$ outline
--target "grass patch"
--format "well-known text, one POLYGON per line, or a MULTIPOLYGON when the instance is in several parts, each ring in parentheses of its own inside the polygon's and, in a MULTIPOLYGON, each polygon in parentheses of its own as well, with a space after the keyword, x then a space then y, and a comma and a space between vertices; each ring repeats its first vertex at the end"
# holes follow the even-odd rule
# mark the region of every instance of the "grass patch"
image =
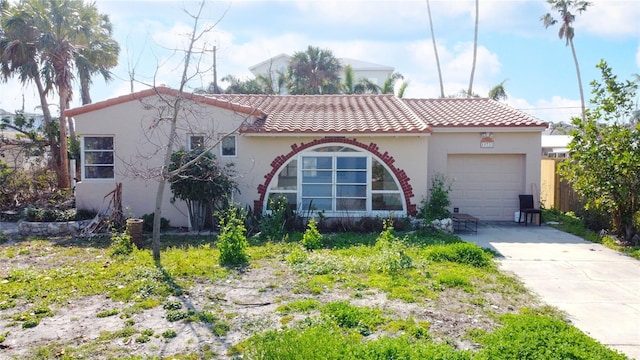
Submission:
POLYGON ((99 318, 104 318, 117 315, 120 312, 119 309, 109 309, 111 310, 107 310, 98 312, 96 316, 99 318))
MULTIPOLYGON (((248 247, 249 265, 241 269, 228 269, 219 265, 219 251, 213 244, 213 237, 162 237, 161 262, 154 262, 148 249, 132 249, 131 253, 111 257, 107 241, 58 243, 40 240, 27 240, 0 248, 0 261, 27 265, 6 268, 0 277, 0 310, 4 310, 3 320, 13 321, 12 338, 25 327, 34 324, 70 299, 100 295, 122 304, 107 306, 95 316, 120 316, 122 323, 116 331, 103 331, 97 339, 78 346, 62 343, 33 346, 25 357, 51 359, 64 349, 63 358, 143 358, 122 343, 138 346, 155 338, 164 343, 179 335, 173 329, 158 332, 136 329, 133 315, 161 306, 168 321, 200 322, 210 329, 208 336, 225 336, 235 325, 236 319, 247 319, 238 307, 218 314, 218 306, 241 306, 218 285, 239 287, 260 296, 275 296, 271 303, 281 303, 275 309, 280 321, 258 318, 239 326, 255 335, 231 348, 229 353, 253 359, 449 359, 520 358, 511 354, 526 354, 542 347, 538 344, 547 343, 562 354, 572 342, 591 350, 590 339, 578 331, 559 328, 553 311, 504 316, 503 312, 515 312, 534 302, 519 281, 498 271, 491 254, 474 245, 461 242, 457 237, 424 231, 398 235, 388 230, 380 241, 381 234, 360 234, 344 233, 322 236, 322 248, 307 252, 301 244, 302 234, 291 234, 284 242, 262 242, 248 247), (460 351, 449 345, 457 340, 442 332, 446 311, 485 320, 502 326, 496 330, 470 331, 468 337, 483 346, 478 351, 460 351), (405 319, 396 308, 422 308, 445 314, 427 318, 426 312, 411 310, 405 319), (243 275, 265 271, 258 284, 245 286, 243 275), (377 307, 355 306, 368 300, 386 305, 377 307), (501 357, 498 353, 503 345, 513 351, 501 357), (193 304, 208 304, 197 310, 193 304), (554 343, 548 339, 560 333, 554 343)), ((203 345, 192 353, 165 355, 172 358, 189 359, 221 357, 210 347, 203 345)), ((148 359, 161 356, 148 344, 148 359)), ((445 326, 468 326, 456 321, 445 326)), ((602 358, 612 355, 604 349, 602 358)), ((532 352, 540 360, 545 356, 532 352)))
POLYGON ((358 331, 362 335, 366 336, 371 334, 379 325, 383 324, 386 320, 383 316, 381 310, 374 308, 353 306, 348 301, 341 301, 339 302, 333 302, 325 304, 321 309, 321 314, 341 328, 353 329, 358 331))
POLYGON ((557 318, 544 315, 525 313, 519 315, 509 314, 501 317, 504 326, 491 333, 476 332, 472 337, 484 347, 473 358, 478 360, 511 359, 580 359, 584 360, 595 359, 605 360, 610 359, 627 359, 627 357, 612 350, 590 338, 576 328, 557 318))
POLYGON ((269 331, 252 337, 243 343, 240 348, 247 359, 279 359, 283 360, 292 359, 303 359, 308 360, 323 359, 400 359, 471 360, 471 353, 464 351, 457 351, 448 345, 416 340, 406 336, 391 338, 387 337, 365 342, 361 341, 361 335, 353 331, 345 330, 331 323, 318 323, 303 328, 289 329, 282 331, 269 331))
POLYGON ((318 300, 312 299, 300 299, 302 300, 297 300, 286 304, 280 305, 276 308, 276 311, 284 315, 295 313, 308 313, 319 308, 320 304, 318 300))
POLYGON ((585 225, 583 221, 572 213, 563 213, 556 209, 543 209, 543 216, 548 225, 557 229, 577 236, 591 242, 601 244, 609 248, 626 254, 637 259, 640 259, 640 246, 624 246, 611 237, 609 236, 601 236, 597 233, 588 229, 585 225))

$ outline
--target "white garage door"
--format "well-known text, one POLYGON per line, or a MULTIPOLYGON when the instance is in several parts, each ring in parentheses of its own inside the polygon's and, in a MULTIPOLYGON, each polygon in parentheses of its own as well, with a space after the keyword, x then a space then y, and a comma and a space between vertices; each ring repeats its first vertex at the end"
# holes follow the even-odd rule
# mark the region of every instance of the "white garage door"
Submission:
POLYGON ((475 216, 482 220, 495 221, 513 221, 514 213, 519 208, 518 195, 524 193, 525 159, 524 155, 448 155, 447 177, 452 180, 452 190, 449 195, 453 207, 458 207, 460 213, 465 213, 475 216))

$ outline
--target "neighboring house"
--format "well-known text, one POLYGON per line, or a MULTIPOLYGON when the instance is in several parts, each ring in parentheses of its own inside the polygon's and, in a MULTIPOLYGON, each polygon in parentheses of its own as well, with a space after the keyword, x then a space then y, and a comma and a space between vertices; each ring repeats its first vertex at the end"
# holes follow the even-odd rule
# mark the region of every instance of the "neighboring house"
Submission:
MULTIPOLYGON (((394 68, 387 66, 349 58, 338 58, 338 60, 343 67, 349 65, 353 68, 355 80, 357 81, 362 78, 367 79, 382 87, 387 79, 394 72, 394 68)), ((280 74, 287 74, 287 69, 291 59, 291 55, 281 54, 250 67, 249 69, 255 76, 262 75, 266 76, 271 79, 275 87, 280 74)), ((341 71, 340 76, 341 82, 345 74, 341 71)), ((282 88, 281 91, 282 94, 286 94, 286 89, 282 88)))
MULTIPOLYGON (((234 195, 234 201, 260 212, 267 210, 268 198, 285 195, 294 209, 321 211, 328 217, 394 216, 415 215, 422 200, 428 196, 429 182, 435 173, 445 174, 452 182, 452 209, 471 214, 483 220, 511 220, 518 209, 518 194, 531 193, 540 184, 540 135, 547 123, 494 101, 480 98, 458 99, 400 99, 393 95, 327 95, 305 96, 229 95, 205 96, 184 94, 185 113, 179 124, 179 149, 215 145, 214 152, 222 163, 235 163, 240 192, 234 195)), ((159 130, 157 120, 167 108, 158 98, 178 96, 176 90, 160 87, 68 110, 66 116, 75 117, 77 133, 81 136, 82 177, 76 188, 77 207, 99 210, 104 205, 105 197, 120 181, 123 185, 122 203, 137 217, 154 211, 157 183, 146 175, 161 168, 165 128, 159 130)), ((188 226, 187 212, 183 203, 169 201, 171 194, 167 185, 162 214, 175 226, 188 226)))
MULTIPOLYGON (((8 127, 4 129, 0 129, 0 160, 5 163, 10 167, 16 169, 20 168, 27 169, 35 165, 42 165, 45 159, 38 155, 43 152, 35 146, 31 140, 27 139, 19 132, 8 127)), ((0 119, 7 121, 12 125, 15 115, 0 108, 0 119)), ((35 118, 36 125, 42 123, 42 115, 34 114, 26 114, 27 118, 35 118)))
POLYGON ((541 134, 541 143, 542 157, 562 158, 566 158, 569 152, 568 145, 571 141, 571 136, 567 135, 555 135, 541 134))

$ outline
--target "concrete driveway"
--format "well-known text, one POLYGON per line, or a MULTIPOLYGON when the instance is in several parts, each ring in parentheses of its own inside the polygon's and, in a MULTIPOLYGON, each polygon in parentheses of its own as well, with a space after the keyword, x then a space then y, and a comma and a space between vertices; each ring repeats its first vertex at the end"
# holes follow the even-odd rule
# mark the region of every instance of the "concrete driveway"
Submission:
POLYGON ((480 223, 477 234, 460 234, 462 239, 499 252, 503 257, 499 259, 500 269, 514 274, 546 303, 566 312, 574 325, 598 341, 635 359, 640 360, 640 261, 618 253, 601 245, 588 242, 580 238, 549 227, 527 226, 511 223, 480 223))

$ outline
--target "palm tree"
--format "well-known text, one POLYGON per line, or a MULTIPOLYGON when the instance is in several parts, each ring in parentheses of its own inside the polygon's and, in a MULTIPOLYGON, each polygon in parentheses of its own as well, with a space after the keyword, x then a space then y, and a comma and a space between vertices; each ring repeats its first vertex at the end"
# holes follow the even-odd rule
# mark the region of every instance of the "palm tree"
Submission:
POLYGON ((497 101, 504 100, 508 98, 504 85, 507 80, 505 79, 500 83, 490 89, 488 96, 490 98, 497 101))
MULTIPOLYGON (((585 110, 585 103, 580 71, 573 41, 575 35, 575 31, 571 24, 575 21, 575 12, 581 13, 584 12, 591 3, 583 0, 547 0, 547 3, 551 5, 551 9, 558 11, 562 22, 558 34, 559 38, 566 40, 565 46, 570 45, 576 70, 581 101, 581 111, 582 120, 586 121, 585 110)), ((546 28, 554 25, 558 22, 549 12, 540 18, 546 28)))
POLYGON ((289 64, 287 74, 287 89, 289 93, 293 95, 308 94, 335 94, 339 92, 340 88, 339 75, 342 68, 337 58, 335 58, 330 50, 324 50, 317 47, 309 46, 305 52, 296 52, 293 56, 289 64))
POLYGON ((346 65, 344 68, 344 79, 341 85, 341 89, 344 94, 377 94, 381 92, 381 88, 376 84, 368 79, 364 78, 360 78, 356 83, 355 78, 355 73, 351 65, 346 65))
POLYGON ((479 0, 475 0, 475 27, 474 36, 473 59, 471 72, 468 90, 467 89, 467 94, 473 94, 473 84, 476 65, 477 55, 478 30, 479 8, 479 0))
MULTIPOLYGON (((55 87, 59 97, 59 138, 58 147, 52 147, 52 152, 57 151, 58 155, 54 157, 59 188, 69 188, 69 179, 67 145, 67 121, 64 113, 72 97, 72 85, 74 69, 78 63, 82 68, 76 68, 85 78, 85 86, 89 86, 91 75, 99 72, 105 74, 107 69, 113 66, 114 56, 106 56, 104 52, 112 52, 118 45, 111 38, 110 25, 108 18, 98 13, 94 4, 84 6, 83 0, 27 0, 15 6, 12 11, 5 11, 2 21, 20 23, 24 28, 22 35, 28 35, 23 46, 30 49, 29 56, 30 60, 10 72, 23 74, 23 70, 28 71, 28 78, 21 77, 22 82, 35 81, 42 100, 55 87), (93 65, 90 60, 96 61, 93 65)), ((43 103, 43 112, 47 108, 43 103)))
POLYGON ((434 51, 438 73, 439 78, 440 90, 440 97, 443 98, 445 97, 444 92, 443 80, 442 75, 439 58, 437 48, 433 27, 433 23, 431 13, 430 5, 430 1, 426 0, 429 20, 430 29, 433 47, 434 47, 434 51))
MULTIPOLYGON (((5 81, 16 75, 23 85, 33 82, 38 91, 43 116, 45 131, 47 135, 53 162, 57 164, 60 152, 52 124, 53 121, 46 96, 50 88, 45 86, 40 76, 40 56, 38 47, 40 34, 29 22, 29 14, 26 8, 21 5, 12 6, 6 2, 2 4, 2 15, 0 19, 0 80, 5 81)), ((55 171, 59 174, 57 167, 55 171)))
POLYGON ((98 74, 102 75, 105 81, 110 81, 112 78, 110 70, 118 64, 118 57, 120 50, 119 44, 113 38, 113 29, 108 15, 98 13, 97 8, 83 4, 80 16, 81 22, 88 25, 86 29, 87 33, 85 34, 87 42, 86 46, 79 48, 75 58, 75 64, 80 84, 81 100, 83 105, 91 103, 90 88, 92 81, 92 77, 98 74))
MULTIPOLYGON (((404 76, 398 72, 394 72, 386 79, 381 89, 381 94, 395 94, 395 85, 398 80, 403 80, 404 76)), ((408 87, 408 82, 404 81, 398 90, 397 96, 401 98, 403 97, 407 87, 408 87)))

